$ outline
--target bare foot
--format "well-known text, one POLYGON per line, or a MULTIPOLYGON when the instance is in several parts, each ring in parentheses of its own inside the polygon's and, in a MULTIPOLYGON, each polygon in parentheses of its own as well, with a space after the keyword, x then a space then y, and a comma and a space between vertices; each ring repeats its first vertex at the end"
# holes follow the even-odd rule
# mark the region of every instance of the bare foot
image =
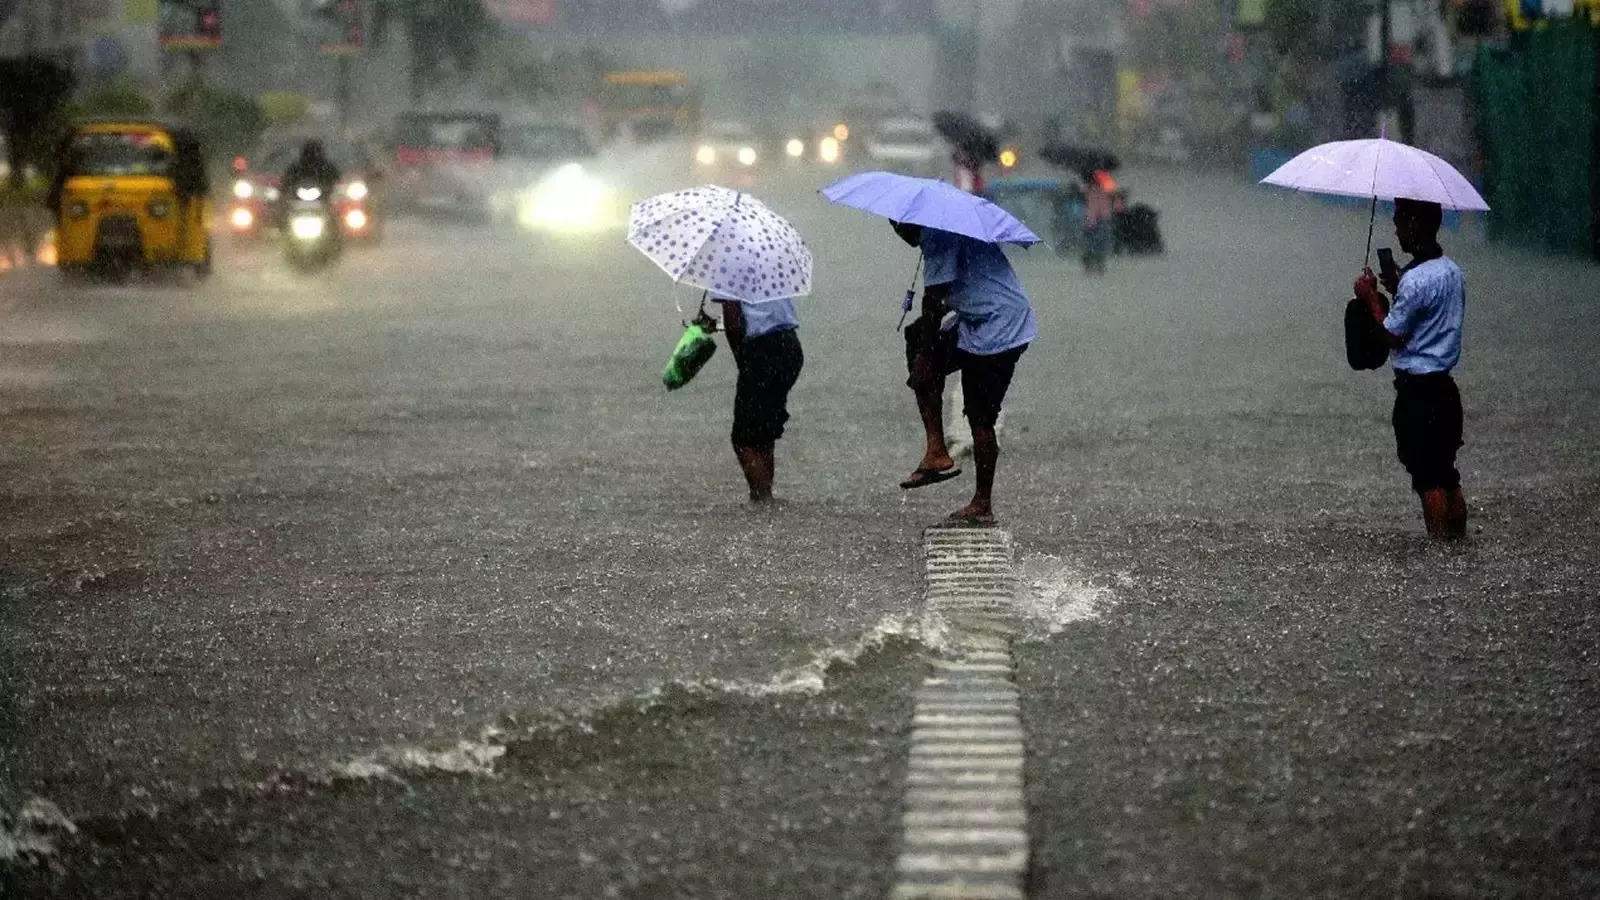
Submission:
POLYGON ((997 523, 992 511, 992 503, 973 501, 966 506, 944 518, 943 525, 956 527, 967 526, 989 526, 997 523))

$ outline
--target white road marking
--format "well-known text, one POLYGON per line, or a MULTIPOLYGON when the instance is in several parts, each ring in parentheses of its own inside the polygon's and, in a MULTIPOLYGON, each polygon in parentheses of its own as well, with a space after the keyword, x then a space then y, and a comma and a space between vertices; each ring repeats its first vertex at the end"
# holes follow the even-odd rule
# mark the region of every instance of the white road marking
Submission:
POLYGON ((927 604, 947 625, 947 642, 956 652, 953 658, 938 660, 916 695, 896 885, 891 896, 897 900, 985 900, 989 898, 1020 900, 1029 850, 1023 792, 1024 737, 1011 643, 1021 626, 1009 534, 995 529, 932 529, 925 534, 927 604))

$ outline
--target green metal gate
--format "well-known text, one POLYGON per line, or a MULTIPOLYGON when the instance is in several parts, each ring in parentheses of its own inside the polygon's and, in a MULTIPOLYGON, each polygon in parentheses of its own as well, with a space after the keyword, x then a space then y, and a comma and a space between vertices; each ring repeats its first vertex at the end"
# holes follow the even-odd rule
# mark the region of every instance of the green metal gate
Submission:
POLYGON ((1496 240, 1600 257, 1600 78, 1596 68, 1600 50, 1600 30, 1580 21, 1570 21, 1519 34, 1509 50, 1483 50, 1476 63, 1477 88, 1487 199, 1493 209, 1488 219, 1490 237, 1496 240))

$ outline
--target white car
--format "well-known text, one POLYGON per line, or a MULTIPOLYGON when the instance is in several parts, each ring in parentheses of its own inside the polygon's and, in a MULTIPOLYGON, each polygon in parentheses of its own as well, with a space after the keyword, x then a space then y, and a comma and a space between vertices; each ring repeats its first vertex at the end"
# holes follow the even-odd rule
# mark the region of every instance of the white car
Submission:
POLYGON ((880 121, 867 135, 865 143, 866 155, 877 168, 925 177, 936 177, 943 169, 942 145, 932 125, 928 120, 919 118, 896 118, 880 121))
POLYGON ((759 138, 751 127, 741 122, 712 122, 703 129, 695 144, 694 158, 697 166, 703 169, 737 170, 754 168, 761 160, 761 148, 759 138))

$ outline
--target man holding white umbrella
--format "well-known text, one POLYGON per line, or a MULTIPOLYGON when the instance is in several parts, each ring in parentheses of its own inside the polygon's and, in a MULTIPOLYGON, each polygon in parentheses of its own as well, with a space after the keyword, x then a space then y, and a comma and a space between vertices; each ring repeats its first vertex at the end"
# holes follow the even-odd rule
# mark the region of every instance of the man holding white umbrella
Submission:
POLYGON ((1421 504, 1429 537, 1456 540, 1466 537, 1467 508, 1454 460, 1463 436, 1462 400, 1450 372, 1460 359, 1466 295, 1464 275, 1437 242, 1443 213, 1439 203, 1402 199, 1395 200, 1394 226, 1401 249, 1414 257, 1404 270, 1384 273, 1384 286, 1394 295, 1392 304, 1386 303, 1370 268, 1365 268, 1354 288, 1384 330, 1393 350, 1396 398, 1392 419, 1398 456, 1410 475, 1421 504))
MULTIPOLYGON (((1467 509, 1454 461, 1462 443, 1463 417, 1460 396, 1450 371, 1459 363, 1466 297, 1464 276, 1455 262, 1446 257, 1437 240, 1443 209, 1487 211, 1489 207, 1474 187, 1448 163, 1433 154, 1381 137, 1375 139, 1336 141, 1304 151, 1262 180, 1266 183, 1308 192, 1371 199, 1374 217, 1379 200, 1395 200, 1395 232, 1402 249, 1414 258, 1404 270, 1390 270, 1391 262, 1379 250, 1384 285, 1394 297, 1391 306, 1378 290, 1379 279, 1366 266, 1354 289, 1386 336, 1395 373, 1396 401, 1392 418, 1398 454, 1421 501, 1428 535, 1441 539, 1461 539, 1466 533, 1467 509)), ((1371 254, 1372 226, 1370 219, 1366 253, 1371 254)))

